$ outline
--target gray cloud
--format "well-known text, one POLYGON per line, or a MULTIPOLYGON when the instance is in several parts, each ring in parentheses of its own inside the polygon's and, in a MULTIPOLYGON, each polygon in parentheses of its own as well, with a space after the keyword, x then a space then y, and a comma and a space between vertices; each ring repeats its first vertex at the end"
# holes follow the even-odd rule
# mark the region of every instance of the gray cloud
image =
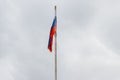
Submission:
POLYGON ((48 50, 47 51, 47 46, 49 31, 54 15, 54 11, 53 7, 55 3, 58 5, 58 79, 65 80, 81 80, 79 79, 86 80, 118 80, 120 79, 119 75, 120 71, 119 66, 120 68, 119 60, 120 62, 119 55, 119 25, 120 27, 119 20, 120 18, 119 13, 120 13, 119 9, 120 7, 117 0, 115 1, 110 0, 110 1, 105 0, 97 1, 80 0, 63 1, 65 0, 58 1, 60 0, 54 2, 53 0, 48 1, 32 0, 15 0, 17 1, 9 0, 0 0, 0 12, 1 10, 0 17, 0 45, 0 79, 3 80, 49 80, 54 80, 54 54, 50 54, 48 50))

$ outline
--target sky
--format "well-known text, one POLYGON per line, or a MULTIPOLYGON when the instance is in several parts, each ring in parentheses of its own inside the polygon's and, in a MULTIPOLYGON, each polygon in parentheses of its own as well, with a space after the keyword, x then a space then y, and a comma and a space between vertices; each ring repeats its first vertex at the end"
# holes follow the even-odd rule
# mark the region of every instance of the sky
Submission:
POLYGON ((58 80, 120 80, 120 36, 119 38, 120 30, 120 4, 119 6, 120 0, 0 0, 0 80, 54 80, 54 52, 50 53, 47 48, 50 28, 54 17, 54 5, 57 5, 57 14, 58 20, 57 37, 58 47, 57 45, 58 53, 58 80))

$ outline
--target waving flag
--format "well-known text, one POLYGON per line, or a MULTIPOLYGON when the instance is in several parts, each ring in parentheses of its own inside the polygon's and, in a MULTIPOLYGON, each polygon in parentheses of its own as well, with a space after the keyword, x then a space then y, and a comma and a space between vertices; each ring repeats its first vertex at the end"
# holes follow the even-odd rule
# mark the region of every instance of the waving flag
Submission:
POLYGON ((57 26, 57 17, 55 15, 55 17, 52 24, 49 37, 48 48, 50 52, 52 52, 52 48, 53 40, 53 36, 55 35, 57 26))

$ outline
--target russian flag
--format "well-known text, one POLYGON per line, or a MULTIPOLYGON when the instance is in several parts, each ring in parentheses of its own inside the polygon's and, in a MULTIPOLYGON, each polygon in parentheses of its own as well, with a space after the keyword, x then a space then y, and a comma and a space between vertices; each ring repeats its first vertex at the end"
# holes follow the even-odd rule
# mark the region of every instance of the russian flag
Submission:
POLYGON ((52 48, 53 40, 53 36, 55 35, 57 26, 57 17, 55 15, 55 17, 52 24, 49 36, 48 48, 50 52, 52 52, 52 48))

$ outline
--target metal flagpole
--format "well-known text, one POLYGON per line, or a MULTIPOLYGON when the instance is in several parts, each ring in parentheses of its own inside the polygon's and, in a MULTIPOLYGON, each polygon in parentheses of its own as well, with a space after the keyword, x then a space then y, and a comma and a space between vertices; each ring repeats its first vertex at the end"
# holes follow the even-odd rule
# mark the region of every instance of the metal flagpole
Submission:
MULTIPOLYGON (((57 80, 57 29, 56 27, 55 39, 55 80, 57 80)), ((55 16, 57 16, 57 7, 55 5, 55 16)), ((57 28, 57 23, 56 26, 57 28)))

